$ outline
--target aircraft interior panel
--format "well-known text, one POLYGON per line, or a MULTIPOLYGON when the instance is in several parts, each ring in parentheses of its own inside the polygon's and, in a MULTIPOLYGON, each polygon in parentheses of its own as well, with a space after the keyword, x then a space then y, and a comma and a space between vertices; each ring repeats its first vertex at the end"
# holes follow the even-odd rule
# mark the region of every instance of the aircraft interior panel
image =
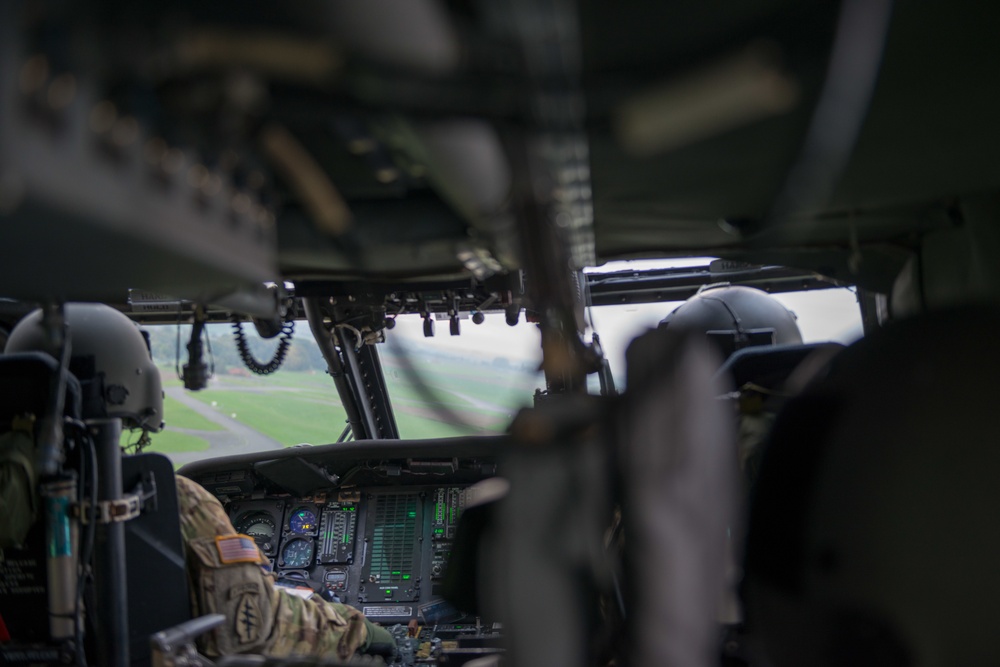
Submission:
MULTIPOLYGON (((445 579, 461 516, 478 499, 476 483, 496 475, 498 460, 492 451, 502 439, 488 437, 485 444, 465 449, 466 457, 452 456, 455 443, 425 445, 405 452, 397 446, 396 456, 373 459, 356 459, 362 450, 356 444, 313 447, 308 451, 284 450, 278 460, 262 460, 266 454, 240 458, 239 465, 227 459, 194 463, 178 472, 191 477, 219 497, 237 532, 252 537, 270 561, 277 583, 305 594, 316 591, 325 599, 355 606, 373 621, 393 629, 400 639, 415 633, 418 639, 473 631, 479 640, 500 630, 485 620, 465 613, 443 600, 445 579), (285 461, 305 466, 332 481, 307 493, 292 493, 273 481, 275 464, 285 461)), ((405 646, 399 646, 399 655, 406 655, 405 646)))
POLYGON ((394 622, 420 621, 434 622, 440 619, 440 612, 431 613, 440 597, 441 585, 458 522, 468 498, 466 486, 418 486, 401 490, 372 487, 324 492, 305 498, 272 497, 228 502, 226 509, 237 531, 253 537, 264 554, 268 556, 279 579, 286 584, 317 584, 326 598, 352 604, 372 618, 394 622))

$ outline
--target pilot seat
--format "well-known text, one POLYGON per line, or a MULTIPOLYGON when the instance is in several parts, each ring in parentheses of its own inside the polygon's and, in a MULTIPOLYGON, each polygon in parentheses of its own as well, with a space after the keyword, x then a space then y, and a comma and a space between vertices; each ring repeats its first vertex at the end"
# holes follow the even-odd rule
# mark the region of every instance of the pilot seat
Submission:
POLYGON ((994 514, 1000 503, 1000 449, 997 445, 994 389, 1000 369, 996 332, 1000 330, 1000 309, 969 306, 925 314, 892 324, 845 349, 831 363, 827 371, 787 404, 778 416, 764 455, 751 505, 744 582, 748 629, 763 645, 763 664, 834 666, 880 665, 892 667, 997 664, 998 654, 993 637, 1000 618, 1000 528, 994 514))

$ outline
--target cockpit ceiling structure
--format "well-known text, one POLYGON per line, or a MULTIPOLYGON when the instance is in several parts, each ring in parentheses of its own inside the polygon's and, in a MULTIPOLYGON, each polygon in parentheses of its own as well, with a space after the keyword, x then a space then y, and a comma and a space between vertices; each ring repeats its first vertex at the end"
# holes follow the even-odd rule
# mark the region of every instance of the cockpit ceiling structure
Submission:
POLYGON ((127 3, 93 0, 83 3, 4 3, 0 45, 0 243, 15 249, 0 271, 14 298, 120 299, 122 284, 208 302, 240 294, 246 311, 268 307, 256 286, 265 280, 402 282, 486 278, 540 263, 531 249, 559 245, 562 254, 543 260, 575 268, 621 258, 704 255, 796 267, 885 293, 926 236, 953 228, 996 208, 999 98, 993 91, 1000 61, 1000 9, 980 2, 770 1, 581 2, 512 0, 506 3, 393 0, 295 3, 127 3))

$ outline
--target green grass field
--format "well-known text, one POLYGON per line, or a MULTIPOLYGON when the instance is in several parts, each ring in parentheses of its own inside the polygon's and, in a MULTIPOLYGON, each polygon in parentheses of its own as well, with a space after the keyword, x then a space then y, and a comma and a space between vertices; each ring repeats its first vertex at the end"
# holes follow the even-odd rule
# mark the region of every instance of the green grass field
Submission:
MULTIPOLYGON (((159 433, 151 434, 151 444, 142 451, 166 454, 198 452, 206 451, 211 447, 207 439, 191 433, 179 432, 174 429, 182 429, 186 431, 205 431, 209 432, 222 430, 219 425, 209 420, 167 395, 164 399, 164 411, 165 429, 159 433)), ((123 448, 130 449, 139 436, 138 432, 125 430, 122 434, 120 443, 123 448)), ((179 386, 179 382, 174 378, 174 384, 179 386)), ((165 380, 173 376, 165 375, 165 380)))
MULTIPOLYGON (((159 433, 151 434, 151 444, 142 451, 156 452, 165 454, 206 451, 210 445, 206 439, 193 435, 166 430, 159 433)), ((138 437, 137 433, 126 431, 122 434, 120 444, 128 450, 138 437)))
POLYGON ((408 358, 412 371, 390 358, 386 359, 384 369, 401 436, 407 438, 444 437, 455 435, 497 433, 505 431, 513 416, 521 408, 531 404, 534 388, 540 384, 535 373, 513 368, 500 368, 487 364, 460 363, 446 359, 423 359, 415 355, 408 358), (448 417, 439 410, 442 405, 459 417, 464 423, 460 425, 447 423, 448 417), (416 387, 411 376, 414 371, 430 392, 430 396, 416 387))
MULTIPOLYGON (((425 383, 430 385, 433 401, 414 387, 406 370, 390 362, 384 369, 398 428, 402 438, 418 439, 504 432, 517 408, 530 404, 535 379, 532 374, 521 370, 465 365, 444 360, 413 360, 413 365, 425 383), (444 404, 464 422, 452 425, 437 404, 444 404)), ((287 446, 303 443, 324 444, 335 442, 346 425, 346 413, 341 406, 332 380, 323 372, 280 371, 272 375, 249 377, 231 374, 217 374, 207 389, 189 395, 229 417, 287 446)), ((165 405, 166 431, 154 436, 151 450, 165 453, 202 451, 210 447, 205 439, 187 431, 214 431, 222 427, 168 396, 165 405)), ((161 369, 164 387, 180 387, 180 383, 172 366, 161 369)))
MULTIPOLYGON (((151 434, 151 444, 144 451, 156 452, 165 454, 207 451, 211 444, 204 438, 192 434, 179 432, 172 429, 180 429, 198 431, 219 431, 221 427, 170 397, 164 397, 164 419, 167 427, 159 433, 151 434)), ((122 434, 120 442, 123 447, 130 449, 139 433, 125 430, 122 434)))
MULTIPOLYGON (((487 365, 473 366, 444 361, 429 362, 412 357, 410 364, 421 380, 436 390, 436 394, 444 401, 448 402, 464 400, 454 394, 460 394, 472 399, 463 401, 474 407, 476 400, 504 407, 513 410, 530 403, 532 394, 537 382, 534 374, 520 370, 497 368, 487 365)), ((395 397, 398 392, 413 392, 406 368, 386 363, 385 373, 391 396, 395 397)))
POLYGON ((167 429, 179 429, 209 431, 216 431, 222 429, 219 425, 209 420, 171 397, 167 396, 164 400, 164 419, 167 429))
POLYGON ((167 454, 171 453, 192 452, 204 451, 208 449, 209 445, 208 441, 203 438, 187 434, 168 431, 164 431, 160 433, 152 435, 152 444, 148 447, 146 451, 158 452, 167 454))
POLYGON ((208 404, 224 414, 288 446, 307 442, 311 444, 324 444, 335 441, 343 429, 347 415, 336 400, 335 393, 331 382, 331 395, 327 395, 325 401, 317 397, 322 394, 310 392, 287 391, 294 388, 287 385, 282 390, 273 386, 271 391, 247 391, 241 388, 227 389, 223 386, 191 394, 196 398, 208 404))

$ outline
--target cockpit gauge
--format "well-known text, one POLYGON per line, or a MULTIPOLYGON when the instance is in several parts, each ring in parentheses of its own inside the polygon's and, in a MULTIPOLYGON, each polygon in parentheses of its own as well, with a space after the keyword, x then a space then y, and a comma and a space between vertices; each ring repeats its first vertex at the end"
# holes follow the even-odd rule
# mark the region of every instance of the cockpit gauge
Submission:
POLYGON ((276 527, 273 518, 267 512, 257 511, 247 513, 236 522, 235 528, 237 532, 252 537, 261 549, 266 553, 273 553, 272 548, 275 544, 276 527))
POLYGON ((306 568, 312 564, 313 554, 314 549, 312 540, 305 538, 294 538, 287 541, 281 551, 281 566, 287 568, 306 568))
POLYGON ((318 527, 318 519, 316 513, 312 510, 305 507, 299 507, 294 509, 290 515, 289 522, 289 531, 296 534, 315 534, 318 527))

